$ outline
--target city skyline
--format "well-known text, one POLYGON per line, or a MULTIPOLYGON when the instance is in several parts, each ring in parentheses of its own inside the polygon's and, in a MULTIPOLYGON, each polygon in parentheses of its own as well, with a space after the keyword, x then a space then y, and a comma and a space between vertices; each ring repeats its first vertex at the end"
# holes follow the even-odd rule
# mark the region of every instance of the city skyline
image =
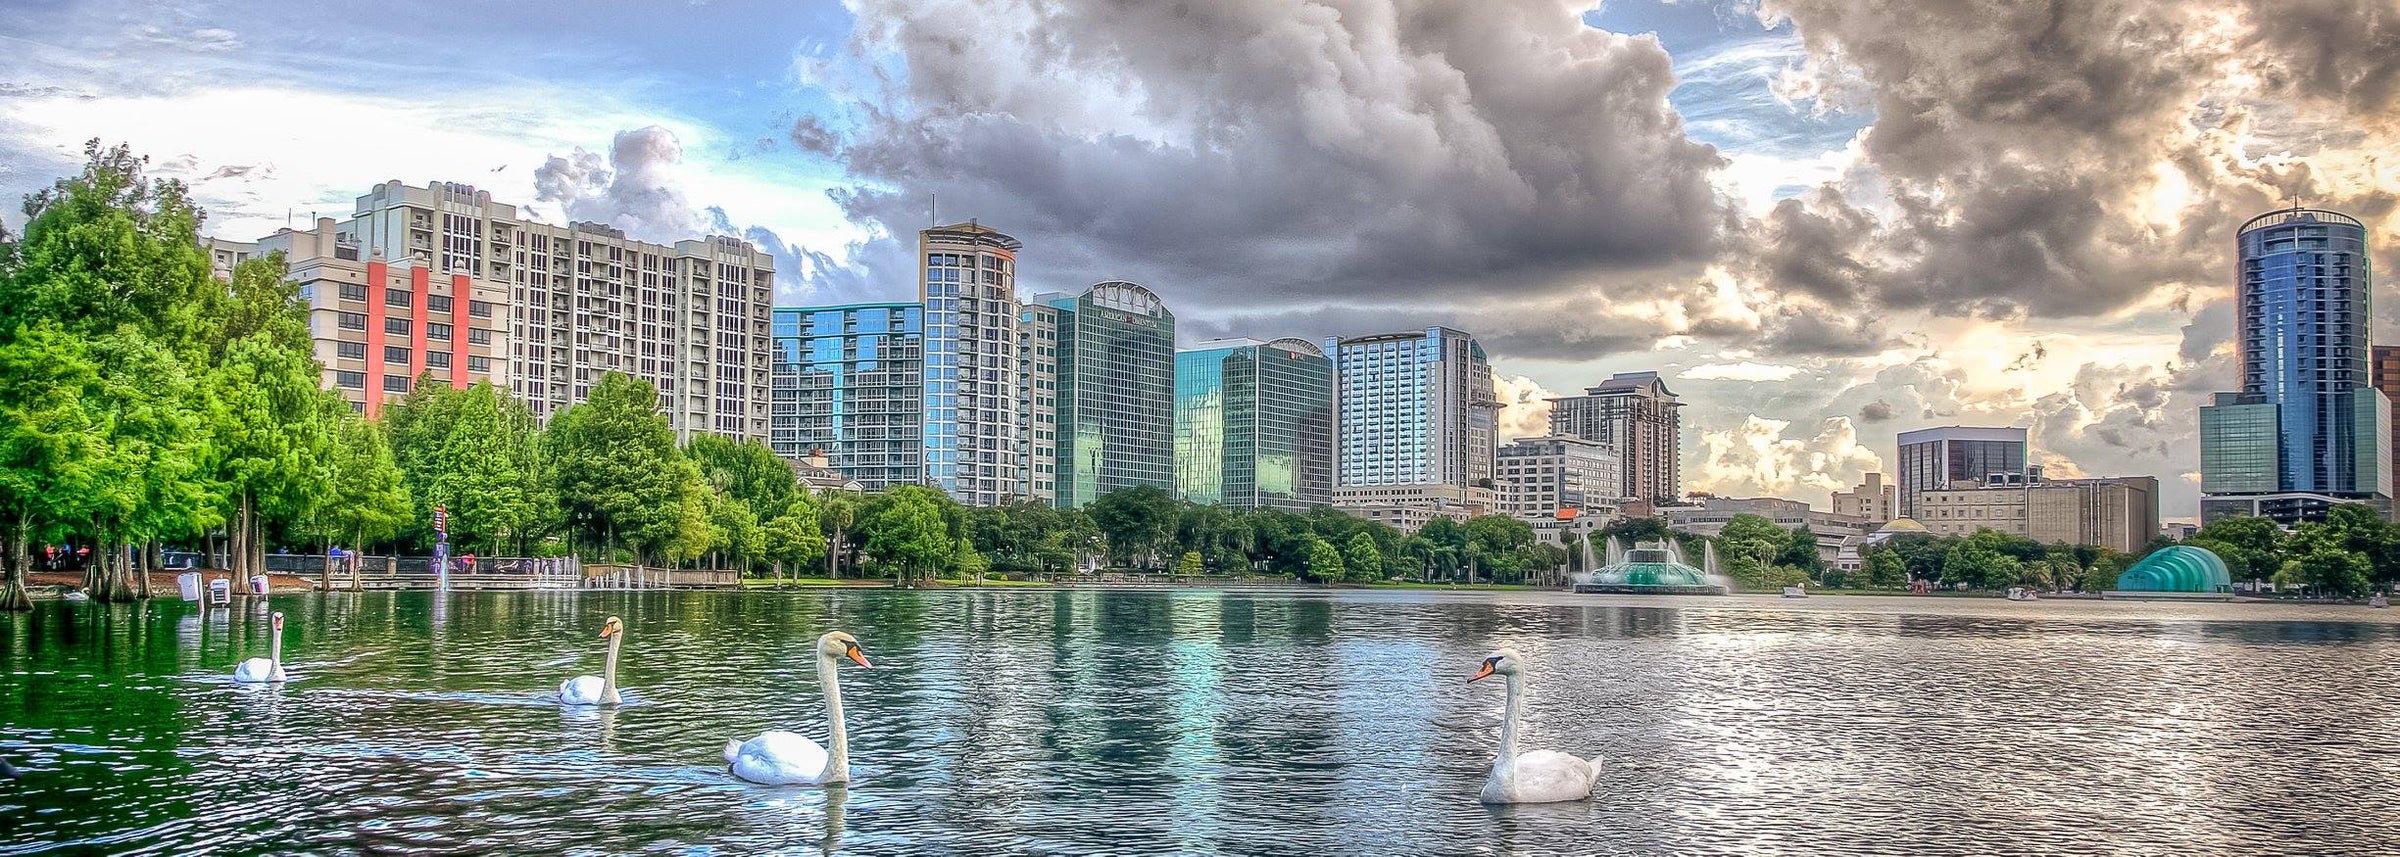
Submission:
MULTIPOLYGON (((1274 55, 1152 67, 1101 46, 1158 46, 1167 58, 1268 31, 1288 9, 1236 7, 1182 22, 1112 19, 1066 3, 1037 13, 1011 4, 705 5, 654 20, 594 22, 560 45, 556 15, 412 8, 355 19, 308 9, 271 20, 198 3, 161 10, 104 4, 3 12, 17 47, 0 100, 0 192, 15 195, 65 172, 83 138, 129 141, 212 210, 211 235, 244 242, 328 213, 385 179, 467 181, 527 207, 529 220, 604 220, 650 242, 737 233, 776 256, 778 307, 912 298, 914 233, 935 218, 991 222, 1033 246, 1022 294, 1122 279, 1148 285, 1179 311, 1179 346, 1220 335, 1311 338, 1441 325, 1472 331, 1488 348, 1507 401, 1498 440, 1545 434, 1541 402, 1623 372, 1656 369, 1683 398, 1685 488, 1822 501, 1869 471, 1895 472, 1894 433, 1947 424, 2024 426, 2053 476, 2157 474, 2168 518, 2189 518, 2197 505, 2198 409, 2209 392, 2235 389, 2232 231, 2247 218, 2299 200, 2362 217, 2375 259, 2390 261, 2395 174, 2364 159, 2372 140, 2322 130, 2386 128, 2396 112, 2371 45, 2388 21, 2353 27, 2316 7, 2267 15, 2162 2, 2120 19, 2100 5, 2057 8, 2074 48, 2032 65, 2026 45, 2056 24, 2034 9, 1937 24, 1924 9, 1826 1, 1747 6, 1611 2, 1584 14, 1541 4, 1497 4, 1476 22, 1434 17, 1395 27, 1390 3, 1340 4, 1362 54, 1449 58, 1459 114, 1416 102, 1406 64, 1367 64, 1339 79, 1292 77, 1274 55), (970 39, 988 76, 964 81, 930 47, 953 35, 970 39), (1592 103, 1555 111, 1506 102, 1495 93, 1526 84, 1592 103), (1480 46, 1521 36, 1579 64, 1517 62, 1480 46), (1016 139, 1060 169, 1006 171, 999 146, 1016 139), (1110 196, 1078 180, 1028 184, 1037 175, 1141 176, 1110 196), (1548 163, 1529 150, 1568 137, 1605 138, 1548 163), (1352 110, 1311 120, 1288 106, 1314 94, 1352 110), (1158 204, 1198 183, 1219 189, 1208 207, 1158 204), (1055 34, 1062 56, 1017 49, 1033 26, 1055 34), (942 159, 914 130, 966 141, 942 159), (1382 142, 1368 151, 1321 132, 1347 128, 1382 142), (2100 68, 2125 68, 2116 88, 2081 87, 2100 68), (243 126, 276 110, 307 111, 308 121, 243 126), (482 24, 462 33, 438 25, 459 15, 482 24), (2166 35, 2136 39, 2135 17, 2166 35), (1237 157, 1259 171, 1215 173, 1237 157)), ((2396 341, 2387 300, 2376 340, 2396 341)))

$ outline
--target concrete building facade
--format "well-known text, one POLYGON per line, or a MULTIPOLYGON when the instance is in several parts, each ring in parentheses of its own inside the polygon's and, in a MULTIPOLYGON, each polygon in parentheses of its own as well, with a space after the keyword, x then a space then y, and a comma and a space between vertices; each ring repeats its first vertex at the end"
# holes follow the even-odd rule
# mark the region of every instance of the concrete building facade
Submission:
POLYGON ((1586 389, 1584 395, 1551 399, 1550 435, 1571 435, 1611 446, 1622 459, 1620 483, 1627 497, 1651 503, 1672 502, 1681 497, 1679 397, 1666 387, 1656 371, 1617 374, 1598 385, 1586 389))
POLYGON ((2141 476, 2092 479, 2048 480, 1981 486, 1955 486, 1920 494, 1920 514, 1912 518, 1935 534, 1965 536, 1983 528, 2026 537, 2045 544, 2091 545, 2131 553, 2140 551, 2161 531, 2157 478, 2141 476))
POLYGON ((1621 459, 1608 445, 1569 434, 1518 439, 1498 449, 1496 459, 1498 512, 1526 519, 1554 520, 1562 509, 1610 514, 1623 493, 1621 459))
POLYGON ((1020 386, 1025 380, 1018 333, 1020 309, 1015 290, 1015 255, 1023 246, 1017 239, 971 222, 927 229, 919 232, 919 295, 925 329, 924 406, 924 464, 927 482, 969 506, 994 506, 1027 494, 1025 424, 1019 413, 1020 386))
POLYGON ((1354 501, 1368 505, 1453 497, 1477 512, 1490 509, 1493 503, 1494 432, 1498 405, 1488 358, 1470 334, 1443 326, 1423 330, 1325 340, 1336 370, 1337 506, 1354 501))
POLYGON ((1881 473, 1869 473, 1864 475, 1862 483, 1846 492, 1837 491, 1831 494, 1832 511, 1836 514, 1856 517, 1875 524, 1887 522, 1897 517, 1897 486, 1886 483, 1881 473))

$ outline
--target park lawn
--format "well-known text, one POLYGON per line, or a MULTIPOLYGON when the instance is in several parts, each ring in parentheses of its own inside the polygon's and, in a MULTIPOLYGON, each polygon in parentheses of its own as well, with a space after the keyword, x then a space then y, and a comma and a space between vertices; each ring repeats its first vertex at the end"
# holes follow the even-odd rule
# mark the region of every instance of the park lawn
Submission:
POLYGON ((1496 591, 1527 591, 1547 588, 1524 584, 1490 584, 1426 583, 1406 581, 1381 581, 1364 584, 1364 588, 1377 589, 1496 591))

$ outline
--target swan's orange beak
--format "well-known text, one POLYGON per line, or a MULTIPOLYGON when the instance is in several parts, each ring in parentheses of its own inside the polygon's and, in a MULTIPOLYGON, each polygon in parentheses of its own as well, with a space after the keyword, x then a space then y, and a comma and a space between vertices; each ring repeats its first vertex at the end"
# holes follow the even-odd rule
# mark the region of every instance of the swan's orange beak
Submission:
POLYGON ((1469 684, 1494 674, 1494 664, 1488 661, 1482 665, 1481 669, 1468 680, 1469 684))
POLYGON ((863 654, 862 650, 853 645, 847 648, 847 656, 853 661, 863 668, 872 668, 868 660, 863 654))

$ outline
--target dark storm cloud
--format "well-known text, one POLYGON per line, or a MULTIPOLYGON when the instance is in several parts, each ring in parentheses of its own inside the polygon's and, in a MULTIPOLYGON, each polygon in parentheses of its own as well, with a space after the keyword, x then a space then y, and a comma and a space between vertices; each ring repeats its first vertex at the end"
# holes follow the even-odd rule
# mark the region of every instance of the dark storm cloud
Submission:
MULTIPOLYGON (((1690 141, 1665 95, 1674 84, 1667 55, 1652 41, 1587 28, 1571 4, 1525 0, 1463 4, 1410 0, 1269 0, 1178 5, 1095 2, 898 3, 858 2, 857 56, 897 55, 906 73, 883 75, 884 97, 870 99, 839 157, 860 185, 836 196, 853 219, 878 224, 899 242, 925 224, 935 194, 944 220, 974 217, 1026 240, 1023 271, 1029 287, 1072 286, 1104 277, 1139 279, 1191 312, 1235 313, 1287 308, 1334 313, 1396 303, 1469 305, 1603 293, 1624 273, 1696 268, 1718 254, 1736 218, 1708 177, 1722 161, 1713 148, 1690 141)), ((1576 335, 1528 338, 1619 346, 1632 337, 1576 335)), ((1413 327, 1457 321, 1438 312, 1417 314, 1413 327)), ((830 138, 795 125, 795 142, 830 138)), ((1373 324, 1363 312, 1338 328, 1373 324)))
POLYGON ((2370 217, 2391 210, 2389 196, 2339 187, 2301 162, 2261 160, 2232 148, 2252 119, 2248 105, 2225 103, 2225 67, 2238 60, 2270 83, 2252 99, 2306 93, 2371 124, 2392 118, 2400 19, 2384 2, 2261 3, 2234 28, 2251 34, 2229 38, 2207 5, 2145 0, 1767 0, 1762 17, 1792 22, 1809 51, 1817 92, 1865 97, 1875 114, 1856 170, 1840 182, 1782 202, 1751 227, 1741 268, 1776 291, 1989 318, 2089 316, 2118 310, 2168 285, 2217 285, 2225 279, 2233 230, 2243 219, 2300 195, 2370 217), (2185 208, 2163 224, 2140 216, 2165 166, 2190 193, 2185 208), (1869 213, 1865 199, 1887 200, 1869 213))
POLYGON ((1869 423, 1876 423, 1887 422, 1893 419, 1895 415, 1893 406, 1887 401, 1882 399, 1878 399, 1861 406, 1859 413, 1862 422, 1869 423))
POLYGON ((825 125, 822 119, 813 115, 801 117, 793 122, 787 133, 789 140, 801 151, 817 155, 830 156, 838 153, 841 143, 839 136, 825 125))

